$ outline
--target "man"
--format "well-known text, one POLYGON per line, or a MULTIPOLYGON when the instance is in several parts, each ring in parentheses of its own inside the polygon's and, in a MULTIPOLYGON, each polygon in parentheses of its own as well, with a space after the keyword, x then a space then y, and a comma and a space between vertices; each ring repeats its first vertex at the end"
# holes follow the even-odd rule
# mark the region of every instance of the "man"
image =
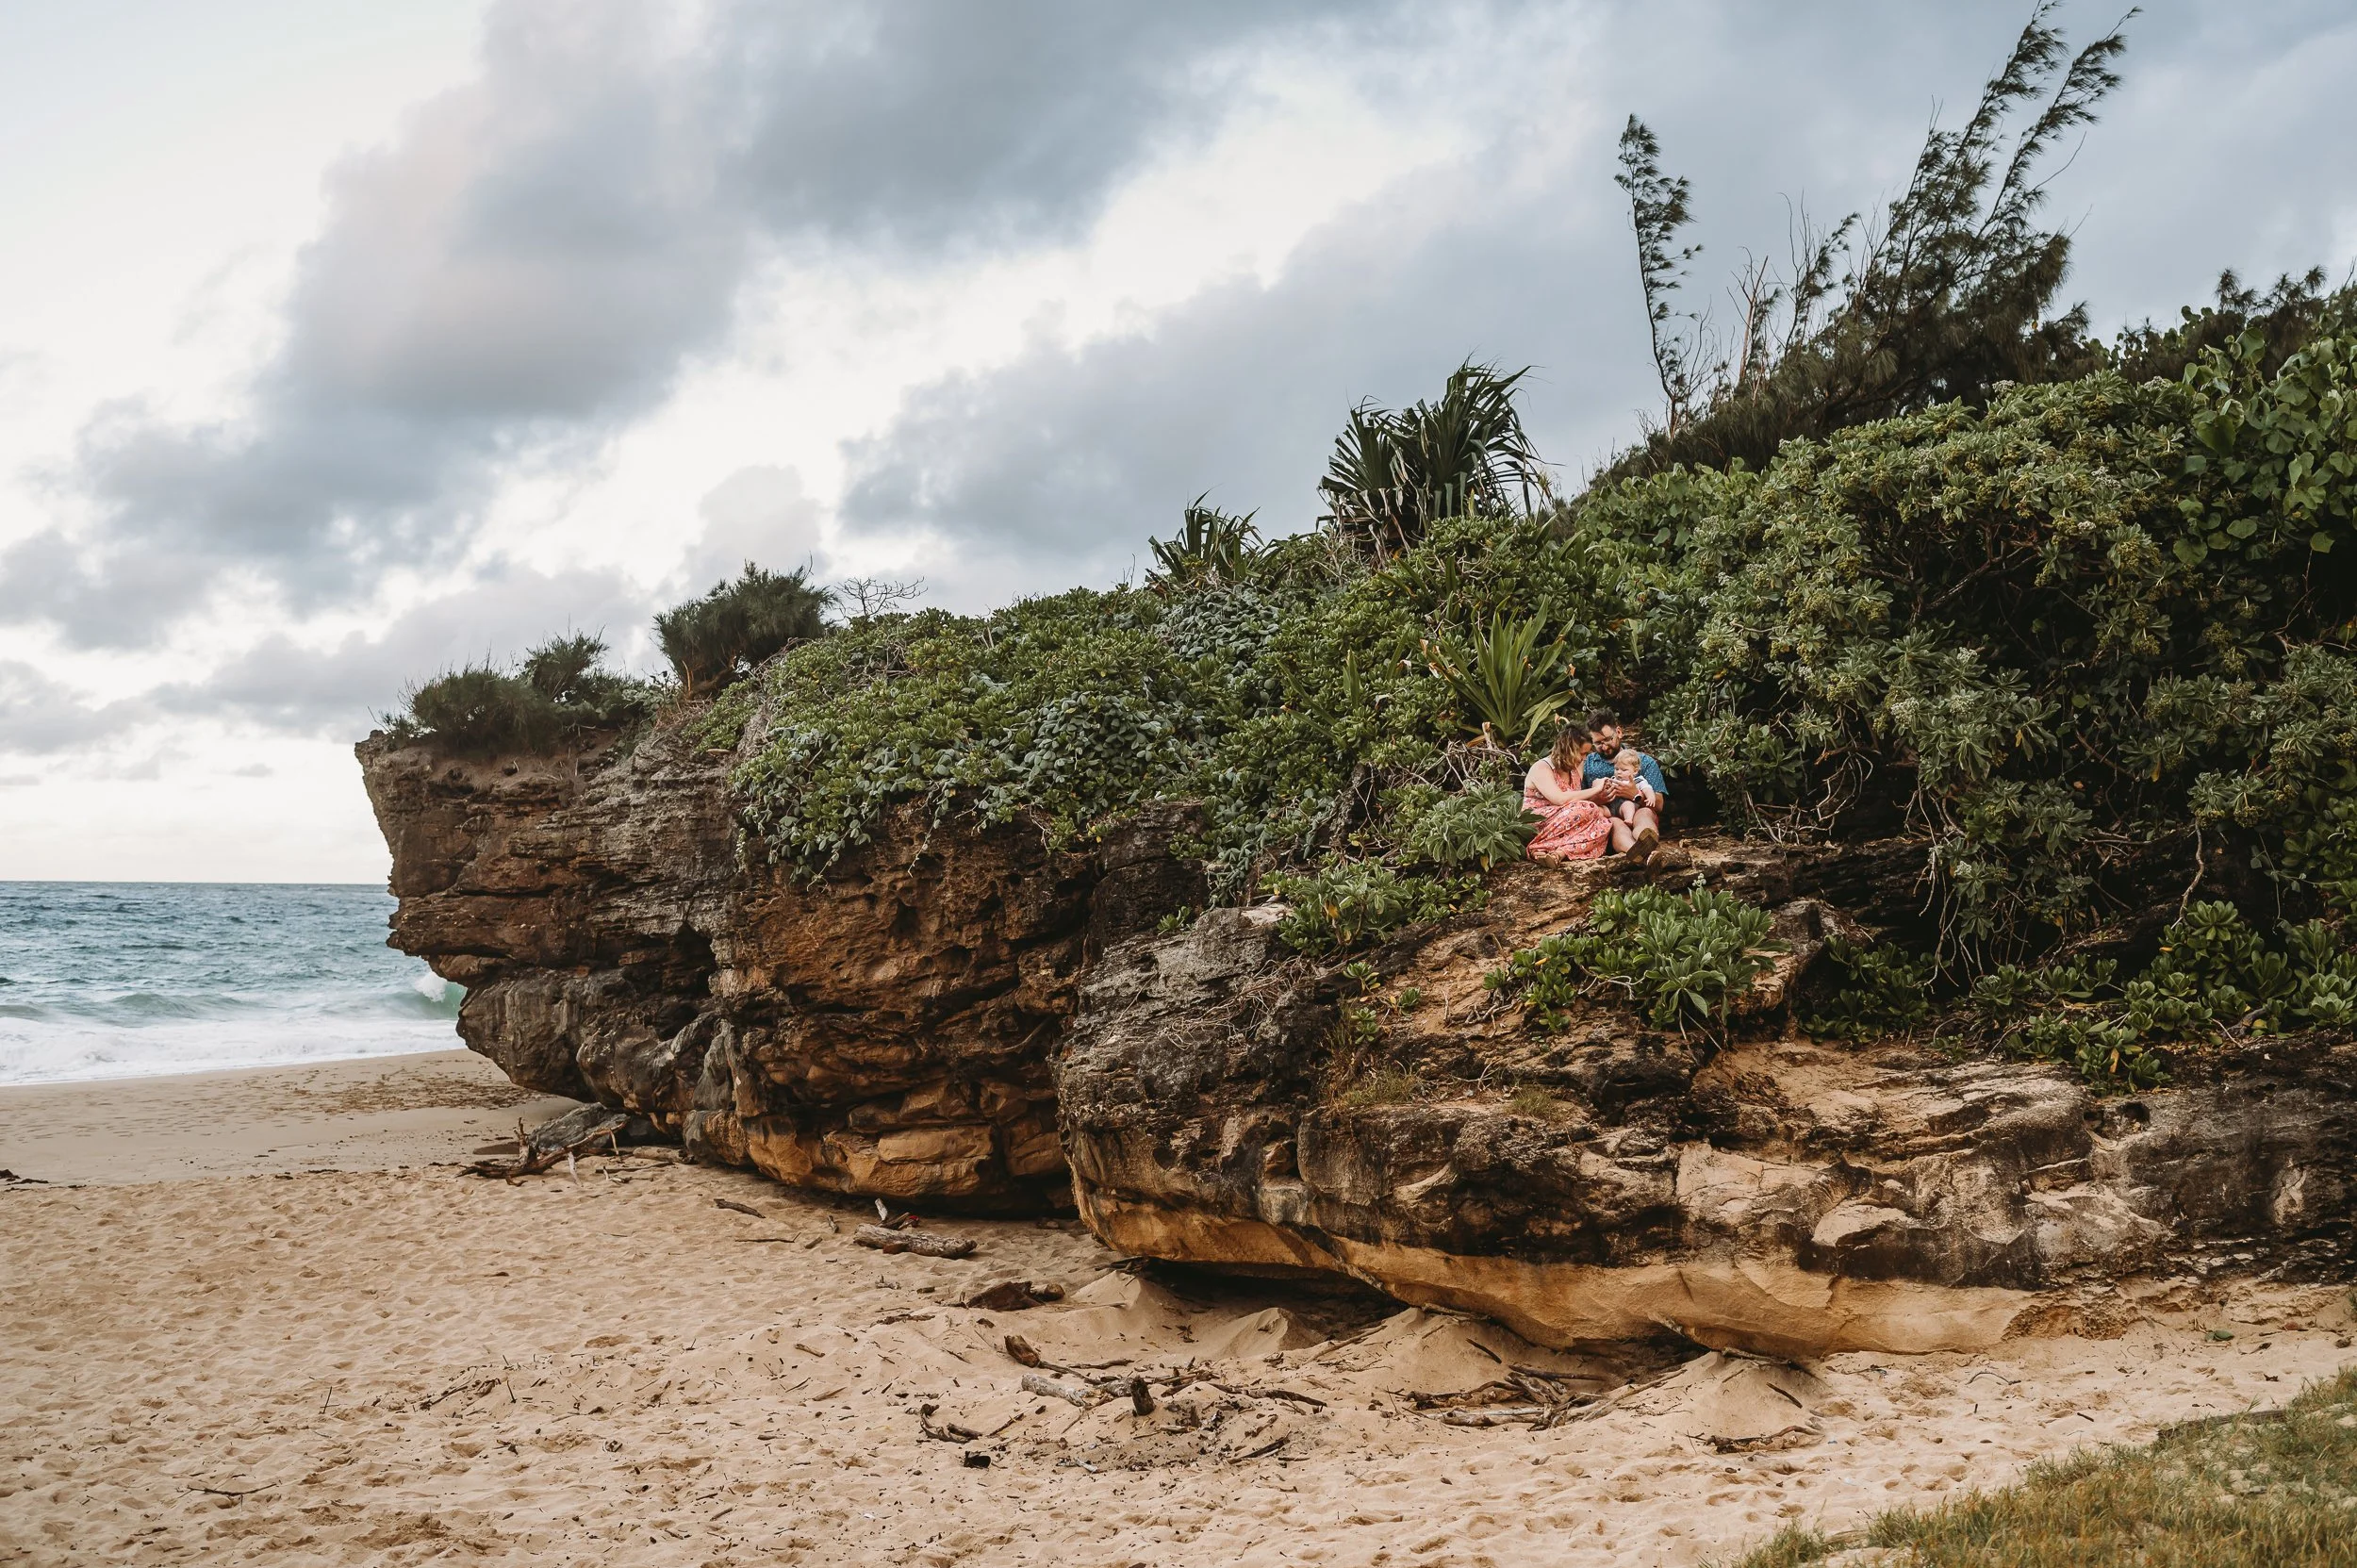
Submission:
POLYGON ((1582 788, 1603 787, 1593 797, 1614 813, 1612 848, 1640 863, 1650 856, 1660 839, 1660 811, 1666 804, 1666 784, 1657 762, 1649 754, 1639 754, 1639 784, 1616 784, 1612 758, 1623 747, 1623 730, 1613 711, 1600 708, 1589 714, 1586 722, 1590 750, 1582 764, 1582 788))

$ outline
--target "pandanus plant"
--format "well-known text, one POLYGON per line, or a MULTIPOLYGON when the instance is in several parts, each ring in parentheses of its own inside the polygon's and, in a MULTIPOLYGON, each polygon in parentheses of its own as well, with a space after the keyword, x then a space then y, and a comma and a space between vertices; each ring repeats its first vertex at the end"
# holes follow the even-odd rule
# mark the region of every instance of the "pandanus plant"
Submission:
POLYGON ((1160 569, 1152 575, 1154 582, 1181 589, 1238 581, 1249 573, 1260 541, 1252 512, 1237 517, 1204 504, 1207 496, 1200 496, 1183 511, 1181 532, 1171 540, 1148 540, 1160 569))
POLYGON ((1572 683, 1575 670, 1566 649, 1567 628, 1542 645, 1547 617, 1544 612, 1515 619, 1494 610, 1485 627, 1477 624, 1466 635, 1424 643, 1430 668, 1450 685, 1467 728, 1484 733, 1515 749, 1526 751, 1541 727, 1570 702, 1574 694, 1572 683))
POLYGON ((1451 374, 1441 397, 1393 412, 1365 403, 1351 411, 1318 489, 1328 509, 1325 520, 1339 533, 1364 539, 1384 555, 1409 551, 1435 522, 1459 516, 1508 516, 1518 501, 1526 511, 1533 492, 1546 494, 1548 483, 1543 467, 1523 428, 1512 394, 1527 371, 1507 373, 1469 360, 1451 374))

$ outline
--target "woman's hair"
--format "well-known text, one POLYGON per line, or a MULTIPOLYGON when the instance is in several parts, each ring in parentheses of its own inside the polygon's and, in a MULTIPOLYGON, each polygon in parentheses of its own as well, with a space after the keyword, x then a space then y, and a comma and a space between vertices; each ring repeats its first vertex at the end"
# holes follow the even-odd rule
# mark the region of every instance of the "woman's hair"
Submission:
POLYGON ((1584 733, 1566 723, 1558 728, 1548 759, 1556 773, 1568 780, 1578 777, 1588 746, 1584 733))

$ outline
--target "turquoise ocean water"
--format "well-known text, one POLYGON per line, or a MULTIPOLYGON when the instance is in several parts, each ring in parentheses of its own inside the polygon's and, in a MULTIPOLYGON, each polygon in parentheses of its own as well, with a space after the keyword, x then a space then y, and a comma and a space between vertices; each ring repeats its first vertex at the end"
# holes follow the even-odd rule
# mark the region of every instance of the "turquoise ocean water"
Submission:
POLYGON ((451 1048, 460 1045, 453 1028, 459 994, 422 965, 383 946, 394 900, 378 886, 264 884, 0 883, 0 1084, 159 1074, 451 1048))

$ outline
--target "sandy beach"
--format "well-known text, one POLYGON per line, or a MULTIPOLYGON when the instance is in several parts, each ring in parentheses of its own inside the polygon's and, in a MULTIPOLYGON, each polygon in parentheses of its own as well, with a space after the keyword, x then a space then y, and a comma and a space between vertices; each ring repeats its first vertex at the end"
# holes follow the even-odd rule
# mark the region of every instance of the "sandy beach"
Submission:
POLYGON ((927 1219, 927 1229, 976 1241, 966 1259, 879 1254, 851 1244, 871 1208, 805 1197, 740 1172, 603 1157, 513 1184, 461 1175, 457 1164, 514 1128, 566 1108, 516 1092, 485 1063, 457 1052, 305 1067, 0 1091, 0 1163, 25 1180, 0 1186, 0 1563, 1689 1563, 1731 1557, 1792 1519, 1840 1530, 1890 1505, 2010 1480, 2028 1461, 2090 1444, 2145 1440, 2166 1422, 2273 1404, 2352 1359, 2348 1291, 2279 1287, 2162 1291, 2126 1301, 2117 1339, 2019 1339, 1987 1355, 1842 1355, 1802 1367, 1687 1348, 1574 1355, 1542 1350, 1488 1325, 1382 1302, 1135 1269, 1069 1225, 927 1219), (1153 1413, 1126 1391, 1087 1407, 1025 1389, 1007 1335, 1019 1335, 1063 1387, 1142 1375, 1153 1413), (957 1304, 1007 1280, 1063 1297, 1038 1306, 957 1304))

